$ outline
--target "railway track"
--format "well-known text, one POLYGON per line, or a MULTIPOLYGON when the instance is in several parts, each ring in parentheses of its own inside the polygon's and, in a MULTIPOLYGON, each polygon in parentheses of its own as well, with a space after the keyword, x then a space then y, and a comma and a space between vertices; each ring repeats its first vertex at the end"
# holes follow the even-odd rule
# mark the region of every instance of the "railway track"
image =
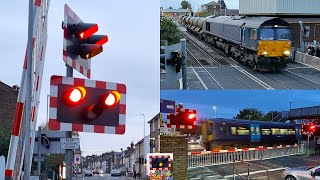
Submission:
POLYGON ((289 69, 285 69, 277 73, 265 73, 257 72, 229 57, 223 52, 221 50, 211 46, 193 36, 187 32, 182 32, 182 34, 187 40, 187 47, 189 55, 188 64, 200 82, 204 89, 265 89, 269 90, 280 89, 288 90, 295 89, 320 89, 320 81, 310 79, 301 74, 296 73, 289 69), (234 83, 234 87, 226 86, 224 80, 221 80, 221 72, 213 75, 215 68, 219 68, 225 71, 224 76, 229 76, 228 80, 232 79, 230 83, 238 81, 234 83), (205 74, 210 77, 208 82, 208 78, 202 78, 205 74), (209 85, 212 81, 215 85, 209 85), (235 84, 240 85, 238 88, 235 84))

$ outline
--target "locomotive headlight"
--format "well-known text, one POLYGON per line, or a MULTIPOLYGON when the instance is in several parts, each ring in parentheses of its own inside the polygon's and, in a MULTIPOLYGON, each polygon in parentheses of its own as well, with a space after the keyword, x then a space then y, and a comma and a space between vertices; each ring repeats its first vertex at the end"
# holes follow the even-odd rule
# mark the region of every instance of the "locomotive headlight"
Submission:
POLYGON ((290 51, 289 50, 285 50, 287 51, 284 51, 284 54, 288 56, 290 55, 290 51))
POLYGON ((263 55, 267 55, 269 53, 265 51, 262 51, 261 54, 263 55))

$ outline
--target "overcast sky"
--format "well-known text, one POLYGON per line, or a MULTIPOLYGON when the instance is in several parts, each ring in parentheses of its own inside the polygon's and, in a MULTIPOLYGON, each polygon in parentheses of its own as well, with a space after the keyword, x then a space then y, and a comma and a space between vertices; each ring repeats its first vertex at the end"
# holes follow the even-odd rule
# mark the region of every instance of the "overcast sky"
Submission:
MULTIPOLYGON (((170 7, 171 6, 176 9, 180 8, 182 6, 180 5, 182 0, 160 0, 161 4, 161 6, 165 8, 166 9, 170 7)), ((200 6, 208 3, 212 1, 212 0, 187 0, 191 3, 193 10, 197 11, 202 7, 200 6)), ((232 9, 239 9, 239 0, 224 0, 226 4, 227 8, 232 9)), ((214 0, 216 2, 219 0, 214 0)))
POLYGON ((296 108, 314 106, 320 106, 320 95, 319 91, 302 91, 292 90, 288 91, 280 90, 272 91, 250 90, 240 90, 234 91, 230 90, 222 91, 199 91, 195 90, 193 91, 161 91, 161 99, 173 100, 184 105, 184 108, 195 109, 197 110, 198 117, 211 118, 215 117, 215 113, 213 107, 214 106, 216 107, 217 117, 220 118, 231 118, 235 117, 239 110, 246 108, 257 108, 266 113, 270 111, 288 111, 290 107, 290 101, 292 108, 296 108))
MULTIPOLYGON (((50 75, 65 75, 65 66, 62 59, 63 33, 61 26, 64 14, 64 4, 67 3, 74 12, 78 14, 83 21, 88 22, 99 23, 99 34, 107 34, 109 37, 109 42, 104 45, 104 50, 99 56, 92 58, 92 75, 91 79, 105 81, 123 83, 127 85, 127 126, 125 135, 115 135, 80 133, 81 147, 85 154, 100 153, 113 149, 119 150, 130 145, 131 141, 138 142, 143 136, 143 116, 139 114, 145 114, 147 122, 158 113, 159 109, 159 41, 160 37, 159 26, 159 1, 142 0, 136 1, 109 1, 97 0, 93 1, 77 0, 60 0, 58 1, 52 0, 49 7, 48 36, 47 49, 45 63, 40 103, 40 108, 38 116, 38 125, 46 121, 46 97, 49 92, 50 75)), ((20 85, 22 69, 27 41, 28 1, 13 0, 2 2, 1 9, 0 24, 2 64, 2 68, 0 72, 0 81, 10 85, 20 85)), ((74 71, 76 77, 85 78, 82 75, 74 71)), ((148 132, 148 126, 146 126, 146 132, 148 132)))

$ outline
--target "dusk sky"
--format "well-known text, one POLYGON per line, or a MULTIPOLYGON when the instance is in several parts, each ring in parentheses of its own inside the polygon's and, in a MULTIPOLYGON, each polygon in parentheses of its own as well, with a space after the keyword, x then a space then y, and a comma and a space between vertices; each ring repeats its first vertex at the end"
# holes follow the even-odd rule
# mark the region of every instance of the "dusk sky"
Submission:
MULTIPOLYGON (((182 0, 160 0, 161 6, 166 9, 170 7, 171 6, 176 9, 180 8, 182 6, 180 5, 182 0)), ((202 7, 200 6, 208 3, 212 1, 214 0, 189 0, 188 0, 191 4, 194 11, 197 11, 202 7)), ((238 9, 239 7, 239 0, 225 0, 225 1, 227 8, 232 9, 238 9)), ((219 0, 215 0, 213 1, 217 2, 219 0)))
MULTIPOLYGON (((84 155, 89 154, 100 154, 111 149, 118 150, 128 147, 131 141, 138 142, 143 136, 143 116, 139 114, 145 114, 147 122, 159 112, 159 91, 160 87, 159 80, 159 41, 160 37, 159 26, 159 1, 142 0, 140 1, 107 1, 99 0, 93 1, 75 0, 63 0, 55 1, 51 0, 50 5, 48 19, 48 36, 47 47, 40 103, 40 109, 38 115, 38 124, 43 124, 46 120, 46 112, 47 94, 49 94, 49 84, 51 75, 65 75, 65 65, 62 58, 63 38, 63 31, 60 26, 64 16, 64 3, 68 4, 71 9, 85 22, 97 23, 99 26, 98 34, 107 34, 109 37, 109 42, 104 45, 104 51, 99 55, 92 59, 92 75, 91 79, 105 81, 123 83, 127 85, 127 116, 126 120, 127 124, 126 135, 116 135, 80 133, 81 145, 84 155), (141 7, 147 7, 140 11, 141 7)), ((20 85, 23 62, 27 45, 28 1, 13 0, 2 2, 1 6, 0 27, 0 31, 2 42, 1 48, 2 56, 2 68, 0 72, 0 81, 11 86, 16 85, 20 85)), ((74 70, 74 77, 86 78, 75 71, 74 70)), ((148 132, 148 126, 146 126, 146 132, 148 132)))
POLYGON ((212 106, 216 106, 217 116, 219 118, 231 118, 235 117, 239 110, 246 108, 257 108, 261 110, 265 113, 271 111, 285 111, 289 110, 290 106, 290 102, 292 102, 292 108, 296 108, 312 106, 320 106, 320 91, 297 91, 293 90, 289 91, 279 90, 275 91, 243 90, 231 91, 233 90, 219 91, 196 91, 198 90, 190 91, 166 91, 161 91, 161 99, 174 100, 178 103, 182 103, 185 108, 192 109, 196 109, 198 117, 208 118, 212 118, 216 115, 212 106))

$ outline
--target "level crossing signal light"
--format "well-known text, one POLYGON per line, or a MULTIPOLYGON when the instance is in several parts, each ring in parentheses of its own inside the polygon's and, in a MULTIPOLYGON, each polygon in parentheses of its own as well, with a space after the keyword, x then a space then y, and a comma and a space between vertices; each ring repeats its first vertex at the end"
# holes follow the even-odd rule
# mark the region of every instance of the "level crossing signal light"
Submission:
POLYGON ((114 121, 119 118, 119 101, 121 97, 120 93, 115 90, 95 88, 86 87, 80 86, 76 86, 64 84, 60 84, 58 90, 58 97, 57 102, 59 109, 57 113, 57 118, 62 122, 71 123, 77 122, 80 124, 92 124, 106 126, 118 126, 118 122, 114 121))
POLYGON ((66 52, 63 52, 68 56, 73 59, 77 59, 79 55, 82 59, 87 60, 99 54, 103 51, 103 49, 102 45, 108 42, 108 36, 106 35, 94 35, 98 30, 98 24, 92 23, 86 23, 80 22, 78 23, 69 23, 65 26, 63 26, 65 39, 64 40, 67 45, 66 52))
POLYGON ((159 158, 152 158, 151 168, 158 168, 156 169, 168 168, 169 166, 169 158, 163 158, 157 157, 159 158))
POLYGON ((303 132, 307 134, 311 134, 315 133, 316 129, 316 125, 314 124, 303 124, 302 127, 303 132))
POLYGON ((41 135, 41 144, 42 144, 47 148, 45 149, 50 149, 50 141, 45 135, 41 135))
POLYGON ((181 128, 190 129, 194 129, 196 125, 197 116, 196 114, 196 110, 185 109, 181 108, 177 108, 177 112, 174 114, 172 114, 168 115, 169 123, 166 123, 168 127, 181 128), (168 125, 169 124, 169 126, 168 125))

